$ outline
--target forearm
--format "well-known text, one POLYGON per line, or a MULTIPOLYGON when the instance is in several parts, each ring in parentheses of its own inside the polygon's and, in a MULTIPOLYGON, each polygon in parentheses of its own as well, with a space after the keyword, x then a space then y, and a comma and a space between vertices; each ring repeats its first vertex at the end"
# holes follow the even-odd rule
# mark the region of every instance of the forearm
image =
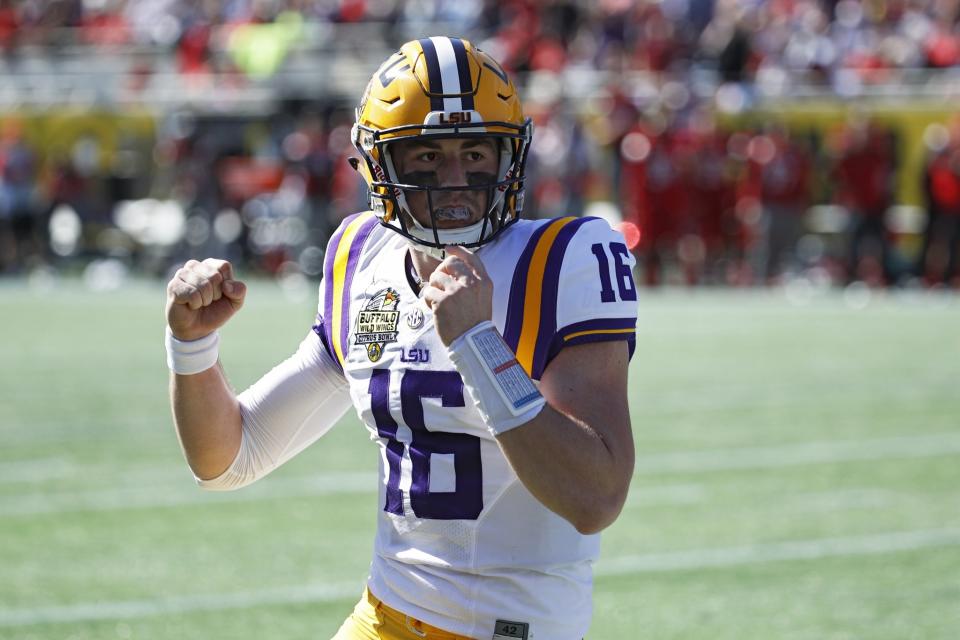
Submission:
MULTIPOLYGON (((211 479, 197 473, 203 488, 209 490, 233 490, 247 485, 269 474, 326 433, 352 404, 345 380, 326 353, 317 335, 311 331, 294 354, 279 364, 234 399, 237 417, 239 433, 234 445, 223 453, 230 453, 216 465, 219 472, 211 479)), ((212 451, 220 444, 233 441, 229 424, 220 422, 220 418, 231 415, 228 411, 219 412, 214 428, 225 430, 226 434, 219 443, 212 437, 201 445, 201 451, 212 451)), ((230 391, 221 371, 222 389, 230 391)), ((200 394, 200 402, 205 401, 206 396, 200 394)))
POLYGON ((496 436, 499 444, 521 482, 542 504, 570 522, 582 533, 596 533, 612 523, 621 511, 627 492, 627 486, 622 479, 631 475, 633 466, 633 450, 621 451, 606 441, 600 433, 581 421, 567 415, 547 404, 534 419, 522 426, 496 436))
POLYGON ((194 474, 201 479, 216 478, 231 465, 240 447, 242 430, 241 415, 237 398, 227 381, 221 366, 217 365, 194 375, 170 374, 170 395, 175 425, 187 461, 194 474))
POLYGON ((582 533, 595 533, 612 523, 622 508, 633 471, 634 450, 626 392, 628 349, 619 341, 580 345, 562 349, 546 369, 537 388, 491 322, 481 322, 454 340, 447 350, 481 416, 523 484, 544 505, 567 520, 582 533))

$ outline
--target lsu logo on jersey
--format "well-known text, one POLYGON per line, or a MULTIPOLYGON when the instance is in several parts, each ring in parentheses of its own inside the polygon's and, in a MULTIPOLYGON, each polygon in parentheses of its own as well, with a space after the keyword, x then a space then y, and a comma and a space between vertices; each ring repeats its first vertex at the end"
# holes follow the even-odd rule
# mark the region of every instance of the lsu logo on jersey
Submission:
POLYGON ((370 362, 377 362, 381 358, 385 345, 397 341, 398 329, 400 314, 398 308, 400 300, 398 292, 390 287, 376 292, 358 315, 355 336, 355 345, 364 345, 370 362))

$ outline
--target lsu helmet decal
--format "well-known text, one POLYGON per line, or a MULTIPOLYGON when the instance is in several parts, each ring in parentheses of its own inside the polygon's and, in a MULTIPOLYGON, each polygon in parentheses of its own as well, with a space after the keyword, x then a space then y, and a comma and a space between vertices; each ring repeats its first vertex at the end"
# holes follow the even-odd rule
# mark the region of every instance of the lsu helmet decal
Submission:
POLYGON ((372 77, 357 109, 351 139, 362 157, 353 163, 369 186, 371 208, 382 223, 404 236, 422 250, 438 256, 445 245, 454 244, 476 248, 487 242, 520 217, 524 196, 524 171, 529 144, 532 136, 532 122, 523 116, 521 104, 513 83, 495 60, 466 40, 446 37, 431 37, 408 42, 382 64, 372 77), (499 155, 498 174, 483 183, 457 187, 404 183, 397 171, 390 150, 391 143, 427 137, 460 138, 489 137, 494 139, 499 155), (439 229, 432 201, 433 193, 450 190, 487 190, 486 215, 480 220, 465 227, 439 229), (412 214, 406 197, 410 192, 426 192, 431 222, 426 228, 412 214))

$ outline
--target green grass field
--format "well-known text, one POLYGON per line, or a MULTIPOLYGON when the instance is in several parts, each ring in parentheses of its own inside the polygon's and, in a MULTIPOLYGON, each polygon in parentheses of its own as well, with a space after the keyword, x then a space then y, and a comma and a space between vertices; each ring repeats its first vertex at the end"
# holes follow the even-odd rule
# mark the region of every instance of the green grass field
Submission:
MULTIPOLYGON (((815 295, 805 306, 792 305, 781 292, 643 292, 630 395, 638 458, 631 496, 621 517, 604 535, 603 556, 596 568, 595 618, 589 638, 737 640, 960 639, 960 298, 885 295, 854 309, 837 293, 815 295)), ((352 414, 323 441, 256 486, 225 495, 197 490, 184 463, 169 419, 162 340, 163 283, 134 283, 115 293, 91 293, 75 282, 35 291, 19 281, 0 284, 0 639, 327 639, 357 600, 368 567, 375 517, 375 449, 352 414)), ((271 283, 253 284, 245 310, 224 330, 222 357, 236 387, 243 387, 295 348, 314 316, 314 301, 293 302, 271 283)))

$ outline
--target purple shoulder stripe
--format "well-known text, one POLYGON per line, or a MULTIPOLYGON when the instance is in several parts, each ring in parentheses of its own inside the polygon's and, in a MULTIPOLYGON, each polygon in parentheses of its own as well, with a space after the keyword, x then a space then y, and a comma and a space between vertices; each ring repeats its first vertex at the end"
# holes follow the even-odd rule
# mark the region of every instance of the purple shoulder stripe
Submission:
POLYGON ((524 304, 529 267, 538 242, 553 221, 546 221, 531 235, 515 267, 508 300, 507 311, 503 334, 504 339, 513 351, 517 351, 522 328, 524 312, 524 304))
POLYGON ((540 378, 549 361, 550 346, 556 332, 558 292, 559 293, 561 268, 567 247, 579 228, 586 223, 596 219, 592 216, 573 220, 562 228, 555 239, 550 249, 544 271, 541 300, 540 324, 538 330, 532 365, 532 376, 535 380, 540 378))
POLYGON ((609 341, 627 341, 631 358, 635 349, 635 333, 623 331, 635 329, 637 318, 629 317, 627 318, 600 318, 574 323, 563 328, 555 334, 549 348, 547 362, 553 359, 563 347, 594 342, 609 341))
POLYGON ((363 248, 369 236, 374 228, 380 224, 376 216, 371 215, 369 220, 363 222, 352 242, 349 251, 344 279, 341 289, 342 300, 339 342, 342 354, 346 357, 348 349, 348 337, 350 325, 350 310, 351 286, 363 248))
POLYGON ((332 348, 333 339, 330 320, 333 312, 334 279, 333 272, 336 252, 343 235, 349 224, 362 213, 357 213, 344 219, 331 237, 327 244, 324 260, 323 277, 322 275, 323 299, 324 303, 322 311, 318 318, 325 321, 318 322, 318 326, 323 330, 322 338, 325 346, 335 362, 340 365, 332 348))
MULTIPOLYGON (((317 323, 321 329, 323 342, 335 363, 340 366, 339 360, 336 356, 333 346, 334 337, 332 333, 332 321, 334 294, 334 268, 336 254, 344 234, 349 225, 367 212, 361 212, 346 217, 339 226, 328 242, 324 258, 324 264, 322 280, 323 294, 323 306, 322 313, 317 317, 324 321, 317 323)), ((376 217, 370 217, 376 223, 376 217)), ((369 229, 362 240, 369 234, 369 229)))

